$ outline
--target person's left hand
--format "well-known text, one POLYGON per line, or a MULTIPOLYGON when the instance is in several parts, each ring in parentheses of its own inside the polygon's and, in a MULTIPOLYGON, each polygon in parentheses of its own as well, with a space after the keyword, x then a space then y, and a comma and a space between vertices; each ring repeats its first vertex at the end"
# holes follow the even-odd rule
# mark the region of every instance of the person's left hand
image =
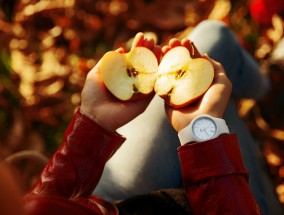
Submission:
MULTIPOLYGON (((213 82, 207 91, 195 102, 181 109, 175 109, 166 104, 165 105, 166 113, 168 118, 174 129, 178 132, 188 125, 195 117, 204 114, 208 114, 214 117, 218 118, 222 118, 225 110, 229 101, 232 89, 232 85, 225 73, 223 66, 219 63, 210 58, 208 55, 201 56, 211 62, 214 68, 214 78, 213 82)), ((190 40, 184 39, 181 41, 175 38, 174 38, 169 41, 169 45, 163 47, 162 50, 163 54, 167 53, 171 49, 178 46, 183 46, 190 50, 192 49, 190 40)))
MULTIPOLYGON (((86 81, 81 94, 81 104, 80 111, 95 121, 103 127, 108 130, 113 131, 127 123, 136 117, 144 111, 152 99, 154 94, 144 99, 138 101, 128 102, 124 102, 120 101, 110 94, 104 85, 100 73, 99 62, 87 75, 86 81)), ((135 47, 142 46, 152 50, 159 62, 161 55, 161 48, 155 45, 153 38, 146 38, 143 33, 138 33, 135 37, 132 44, 132 49, 135 47)), ((115 50, 120 53, 126 52, 122 48, 115 50)))

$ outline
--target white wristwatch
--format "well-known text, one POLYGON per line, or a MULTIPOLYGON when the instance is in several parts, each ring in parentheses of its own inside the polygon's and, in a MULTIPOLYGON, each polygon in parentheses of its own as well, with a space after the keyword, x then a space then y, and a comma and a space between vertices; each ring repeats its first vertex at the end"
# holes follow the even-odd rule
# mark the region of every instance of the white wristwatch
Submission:
POLYGON ((228 126, 226 124, 225 120, 224 120, 220 118, 216 118, 209 115, 201 115, 199 116, 194 118, 190 124, 181 130, 178 134, 178 136, 180 140, 181 145, 183 145, 190 142, 203 142, 217 137, 222 134, 228 134, 229 132, 228 126))

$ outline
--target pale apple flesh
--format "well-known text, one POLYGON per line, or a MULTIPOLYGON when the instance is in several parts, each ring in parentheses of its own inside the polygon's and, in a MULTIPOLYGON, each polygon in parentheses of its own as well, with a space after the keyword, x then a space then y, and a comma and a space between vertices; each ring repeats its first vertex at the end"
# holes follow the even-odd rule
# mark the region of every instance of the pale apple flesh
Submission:
POLYGON ((191 58, 189 51, 184 47, 180 46, 172 49, 165 55, 159 67, 154 88, 157 95, 161 96, 171 106, 177 108, 181 108, 191 103, 197 99, 205 93, 212 83, 214 76, 214 69, 212 64, 207 60, 203 58, 191 58))
POLYGON ((148 49, 144 47, 136 47, 129 52, 124 54, 118 53, 114 51, 107 52, 103 57, 101 61, 100 68, 102 79, 104 83, 107 88, 114 96, 120 100, 125 101, 131 101, 139 99, 151 94, 153 92, 156 75, 158 68, 158 62, 154 54, 148 49))

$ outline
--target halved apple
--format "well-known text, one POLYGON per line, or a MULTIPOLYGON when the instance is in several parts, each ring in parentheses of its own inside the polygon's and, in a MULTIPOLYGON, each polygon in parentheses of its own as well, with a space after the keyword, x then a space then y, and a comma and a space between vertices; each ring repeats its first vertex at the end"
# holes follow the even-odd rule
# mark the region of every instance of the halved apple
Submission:
MULTIPOLYGON (((205 93, 212 83, 214 76, 214 69, 212 64, 207 60, 200 57, 194 58, 190 57, 195 55, 189 53, 188 49, 182 46, 178 46, 168 51, 160 63, 158 71, 154 88, 156 94, 164 98, 167 103, 171 106, 175 108, 181 108, 191 103, 197 99, 205 93)), ((194 46, 191 47, 195 48, 194 46)))
POLYGON ((152 51, 144 47, 136 47, 129 52, 122 54, 114 51, 110 51, 105 54, 102 58, 100 66, 100 70, 102 77, 104 83, 107 88, 114 96, 120 100, 125 101, 132 101, 144 98, 146 96, 151 94, 154 90, 154 85, 158 68, 158 62, 155 56, 152 51))

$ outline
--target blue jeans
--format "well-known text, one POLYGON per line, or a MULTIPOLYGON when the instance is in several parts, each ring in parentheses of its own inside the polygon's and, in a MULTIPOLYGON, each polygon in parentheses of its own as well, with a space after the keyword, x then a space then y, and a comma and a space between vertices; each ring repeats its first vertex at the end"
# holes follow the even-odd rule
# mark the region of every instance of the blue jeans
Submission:
MULTIPOLYGON (((162 99, 156 95, 145 112, 129 123, 119 129, 118 132, 128 139, 108 162, 106 166, 101 179, 94 193, 108 200, 122 199, 138 194, 142 194, 163 188, 178 188, 182 186, 180 165, 177 153, 177 149, 179 142, 177 135, 169 123, 164 112, 164 103, 162 99)), ((243 121, 239 116, 233 101, 234 98, 251 98, 258 99, 264 96, 269 88, 269 82, 260 72, 258 65, 254 59, 247 53, 242 48, 231 31, 222 22, 212 21, 203 21, 190 33, 189 37, 195 44, 201 53, 207 53, 209 56, 223 64, 225 70, 233 85, 232 97, 225 112, 224 117, 229 127, 231 133, 237 133, 241 150, 246 168, 248 169, 250 176, 250 187, 264 214, 283 214, 272 184, 269 180, 265 172, 262 168, 259 156, 259 148, 243 121)))

